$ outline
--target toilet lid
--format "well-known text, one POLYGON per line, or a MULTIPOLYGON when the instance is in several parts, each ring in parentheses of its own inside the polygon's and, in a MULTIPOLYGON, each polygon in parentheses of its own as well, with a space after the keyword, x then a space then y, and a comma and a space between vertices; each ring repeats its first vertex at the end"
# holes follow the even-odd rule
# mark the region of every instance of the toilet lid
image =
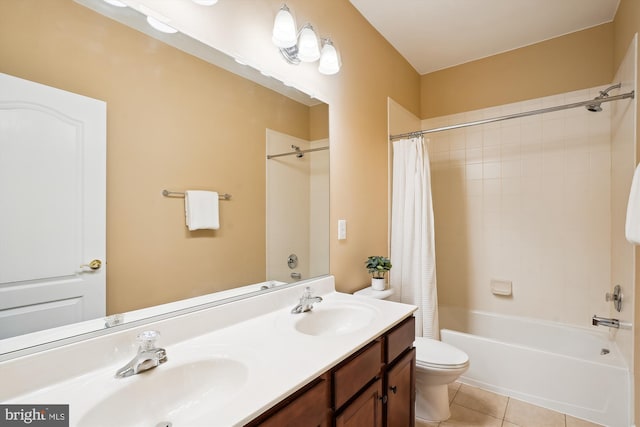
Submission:
POLYGON ((416 350, 416 361, 417 365, 434 366, 442 367, 443 369, 460 367, 468 364, 469 359, 466 353, 446 343, 436 340, 420 337, 416 337, 414 343, 416 350))

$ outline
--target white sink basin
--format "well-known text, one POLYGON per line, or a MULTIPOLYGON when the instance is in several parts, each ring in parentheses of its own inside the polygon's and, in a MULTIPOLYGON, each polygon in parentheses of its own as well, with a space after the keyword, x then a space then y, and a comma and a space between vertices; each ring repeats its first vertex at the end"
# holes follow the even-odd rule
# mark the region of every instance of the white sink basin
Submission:
POLYGON ((314 309, 309 312, 299 314, 300 319, 295 322, 294 326, 297 331, 307 335, 318 336, 333 336, 351 333, 359 330, 367 326, 374 320, 377 313, 375 309, 369 306, 354 304, 342 304, 335 306, 321 306, 322 302, 314 305, 314 309))
POLYGON ((241 362, 226 358, 212 358, 171 366, 172 361, 170 357, 168 362, 158 367, 131 377, 112 380, 124 383, 121 388, 96 404, 78 422, 78 426, 156 426, 163 422, 170 422, 176 425, 207 425, 206 419, 217 409, 223 408, 225 404, 236 398, 238 393, 246 382, 248 377, 248 368, 241 362))

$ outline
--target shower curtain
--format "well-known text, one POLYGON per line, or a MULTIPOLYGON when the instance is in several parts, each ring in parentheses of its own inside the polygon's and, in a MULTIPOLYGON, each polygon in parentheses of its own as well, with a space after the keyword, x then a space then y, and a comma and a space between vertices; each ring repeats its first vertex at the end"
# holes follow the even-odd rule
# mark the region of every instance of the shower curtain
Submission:
POLYGON ((425 144, 424 137, 419 137, 393 141, 393 178, 391 224, 391 241, 390 256, 393 267, 390 271, 390 285, 401 302, 417 305, 419 309, 416 313, 416 336, 439 339, 436 278, 434 228, 429 159, 425 144))

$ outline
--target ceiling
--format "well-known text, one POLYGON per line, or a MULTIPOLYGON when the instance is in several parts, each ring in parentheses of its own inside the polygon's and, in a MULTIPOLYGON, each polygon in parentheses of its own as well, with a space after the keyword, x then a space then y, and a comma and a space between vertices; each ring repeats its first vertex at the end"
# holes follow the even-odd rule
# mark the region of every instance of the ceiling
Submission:
POLYGON ((584 29, 613 21, 620 0, 392 0, 349 0, 359 11, 407 60, 421 75, 522 47, 584 29))

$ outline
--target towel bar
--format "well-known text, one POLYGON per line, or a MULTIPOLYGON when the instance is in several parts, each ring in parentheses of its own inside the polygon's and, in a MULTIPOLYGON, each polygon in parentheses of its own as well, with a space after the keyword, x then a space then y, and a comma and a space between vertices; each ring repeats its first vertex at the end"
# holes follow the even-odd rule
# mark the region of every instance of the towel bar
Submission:
MULTIPOLYGON (((166 197, 176 196, 179 197, 184 197, 186 193, 182 192, 169 191, 165 189, 162 191, 162 195, 166 197)), ((231 195, 227 193, 223 193, 225 194, 219 194, 219 199, 222 200, 227 200, 231 199, 231 195)))

